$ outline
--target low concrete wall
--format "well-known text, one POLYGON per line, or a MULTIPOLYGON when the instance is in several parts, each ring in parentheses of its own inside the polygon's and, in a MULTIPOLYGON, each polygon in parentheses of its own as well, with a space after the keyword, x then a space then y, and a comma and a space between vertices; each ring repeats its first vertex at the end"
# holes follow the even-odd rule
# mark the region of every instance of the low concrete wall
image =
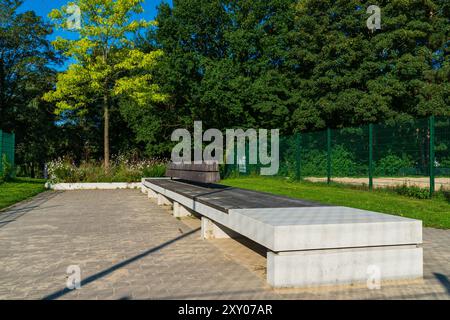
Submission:
POLYGON ((314 287, 350 284, 367 284, 371 281, 376 281, 380 283, 401 280, 417 280, 423 278, 423 249, 414 245, 409 246, 389 246, 341 249, 310 250, 281 252, 277 253, 269 251, 267 255, 267 282, 273 287, 278 288, 301 287, 314 287))
POLYGON ((135 182, 131 183, 62 183, 54 184, 46 183, 46 187, 49 189, 54 190, 68 191, 73 190, 104 190, 127 189, 138 189, 142 186, 141 182, 135 182))

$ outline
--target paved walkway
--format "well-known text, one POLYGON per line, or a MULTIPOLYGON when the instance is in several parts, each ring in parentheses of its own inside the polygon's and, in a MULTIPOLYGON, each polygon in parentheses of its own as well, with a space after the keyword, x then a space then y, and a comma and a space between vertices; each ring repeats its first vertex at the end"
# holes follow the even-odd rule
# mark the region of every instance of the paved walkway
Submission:
POLYGON ((159 207, 137 190, 46 192, 27 202, 18 205, 0 214, 0 299, 210 299, 375 299, 379 298, 412 299, 450 299, 450 230, 424 229, 425 281, 385 286, 380 290, 369 290, 365 288, 351 288, 308 290, 273 290, 265 284, 265 263, 264 250, 256 245, 229 240, 204 241, 200 239, 199 221, 194 219, 178 220, 172 217, 167 210, 159 207), (82 286, 79 290, 66 290, 67 268, 71 265, 77 265, 81 268, 82 286))
MULTIPOLYGON (((382 188, 400 186, 406 185, 409 186, 413 186, 423 188, 429 188, 430 184, 430 177, 411 176, 413 177, 373 177, 373 186, 376 188, 382 188)), ((355 185, 367 186, 369 182, 369 178, 343 177, 332 177, 332 181, 339 183, 355 185)), ((438 190, 443 189, 450 190, 450 177, 435 177, 435 189, 438 190)), ((327 182, 327 177, 306 177, 303 179, 313 182, 327 182)))

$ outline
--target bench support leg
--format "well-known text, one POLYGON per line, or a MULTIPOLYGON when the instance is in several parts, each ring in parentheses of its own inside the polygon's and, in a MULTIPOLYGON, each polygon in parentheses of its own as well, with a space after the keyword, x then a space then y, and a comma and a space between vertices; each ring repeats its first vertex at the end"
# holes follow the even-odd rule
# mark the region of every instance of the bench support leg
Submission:
POLYGON ((172 201, 171 201, 167 198, 161 194, 158 193, 157 196, 157 204, 160 206, 172 206, 172 201))
POLYGON ((423 254, 422 249, 414 245, 406 245, 404 246, 380 247, 344 249, 309 250, 305 251, 281 252, 276 253, 269 251, 267 255, 267 282, 275 288, 292 287, 310 287, 360 284, 370 289, 379 289, 375 286, 387 280, 416 280, 423 277, 423 254))
POLYGON ((145 194, 147 194, 147 187, 145 185, 145 178, 142 178, 141 181, 141 192, 145 194))
POLYGON ((239 234, 226 227, 211 220, 205 217, 201 217, 201 231, 202 239, 206 240, 209 239, 216 239, 233 238, 237 238, 241 237, 239 234))
POLYGON ((192 215, 191 211, 179 203, 174 201, 173 204, 173 216, 177 218, 188 217, 192 216, 192 215))
POLYGON ((157 199, 158 195, 156 192, 151 189, 147 189, 148 198, 151 199, 157 199))

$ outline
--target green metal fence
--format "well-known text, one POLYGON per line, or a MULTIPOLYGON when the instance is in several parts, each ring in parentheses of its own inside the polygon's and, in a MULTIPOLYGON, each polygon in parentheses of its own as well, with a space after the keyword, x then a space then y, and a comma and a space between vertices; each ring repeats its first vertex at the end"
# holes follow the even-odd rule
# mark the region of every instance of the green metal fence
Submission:
POLYGON ((3 155, 6 155, 7 160, 13 167, 15 163, 15 134, 13 133, 7 133, 0 130, 0 174, 3 170, 3 155))
MULTIPOLYGON (((431 195, 436 190, 445 189, 450 191, 450 117, 432 117, 393 123, 373 124, 353 128, 331 129, 314 132, 299 133, 294 136, 280 137, 280 167, 278 175, 295 179, 303 179, 316 182, 333 182, 358 185, 365 185, 369 188, 391 187, 402 185, 415 186, 423 188, 429 188, 431 195)), ((251 165, 247 163, 244 170, 240 167, 238 174, 258 174, 261 165, 251 165)), ((235 166, 228 166, 226 173, 236 173, 235 166)))

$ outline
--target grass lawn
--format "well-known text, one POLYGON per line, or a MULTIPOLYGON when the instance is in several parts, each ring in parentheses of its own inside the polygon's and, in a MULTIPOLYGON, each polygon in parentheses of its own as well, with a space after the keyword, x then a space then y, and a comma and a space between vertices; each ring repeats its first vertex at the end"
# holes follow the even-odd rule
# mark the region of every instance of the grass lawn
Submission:
POLYGON ((34 196, 41 192, 45 191, 45 180, 39 179, 22 178, 18 178, 13 181, 0 184, 0 210, 13 204, 34 196))
POLYGON ((333 185, 329 186, 321 183, 299 182, 291 182, 284 178, 266 177, 246 177, 242 178, 232 178, 224 180, 221 183, 229 186, 266 192, 325 203, 340 206, 345 206, 408 217, 422 220, 424 226, 446 229, 450 229, 450 200, 441 195, 429 200, 421 200, 398 195, 391 191, 381 190, 372 191, 358 190, 347 186, 337 185, 333 185))

